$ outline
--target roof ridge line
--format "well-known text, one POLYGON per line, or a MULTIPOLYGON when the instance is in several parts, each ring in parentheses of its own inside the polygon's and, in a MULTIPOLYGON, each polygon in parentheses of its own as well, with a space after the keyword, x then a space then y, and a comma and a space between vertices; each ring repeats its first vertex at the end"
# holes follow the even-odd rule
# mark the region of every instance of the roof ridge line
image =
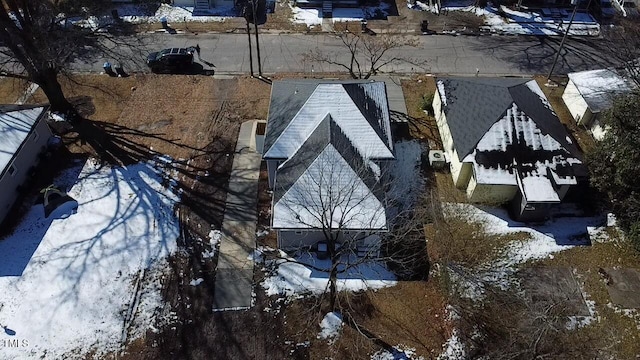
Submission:
MULTIPOLYGON (((291 120, 278 136, 273 142, 273 144, 276 144, 280 139, 283 135, 291 126, 300 113, 302 111, 313 96, 318 90, 320 83, 315 85, 316 86, 312 93, 310 94, 300 108, 292 118, 291 120)), ((271 151, 270 147, 269 150, 262 156, 265 157, 271 151)), ((317 128, 317 126, 322 120, 319 121, 313 129, 312 132, 317 128)), ((295 91, 298 92, 297 88, 295 91)), ((295 151, 299 150, 299 146, 297 150, 295 151)), ((321 118, 324 119, 324 117, 321 118)))

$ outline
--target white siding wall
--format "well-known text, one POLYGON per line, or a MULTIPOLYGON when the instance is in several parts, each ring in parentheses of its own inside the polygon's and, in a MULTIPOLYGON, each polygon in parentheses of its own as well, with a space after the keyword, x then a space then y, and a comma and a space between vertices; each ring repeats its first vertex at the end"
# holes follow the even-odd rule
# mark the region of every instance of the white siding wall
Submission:
POLYGON ((276 171, 278 167, 283 161, 283 160, 272 159, 268 159, 267 161, 266 159, 267 164, 268 176, 268 180, 269 188, 272 189, 274 188, 276 176, 276 171))
POLYGON ((4 219, 14 202, 18 196, 17 189, 26 179, 30 168, 37 164, 38 156, 42 148, 47 145, 48 141, 52 134, 49 128, 45 122, 40 120, 35 128, 35 133, 32 133, 25 141, 22 147, 12 163, 15 167, 16 172, 12 175, 6 172, 0 180, 0 224, 4 219), (37 132, 37 139, 33 136, 37 132))
POLYGON ((435 93, 433 103, 433 107, 437 125, 442 142, 443 148, 450 163, 450 168, 453 180, 456 186, 462 189, 466 188, 472 172, 472 168, 471 164, 463 164, 460 160, 456 150, 455 149, 450 129, 447 122, 445 113, 442 110, 442 104, 439 93, 435 93))
POLYGON ((570 79, 563 93, 562 98, 564 102, 574 119, 577 123, 582 125, 586 121, 588 121, 589 116, 586 116, 588 111, 588 106, 586 102, 582 96, 573 82, 570 79))

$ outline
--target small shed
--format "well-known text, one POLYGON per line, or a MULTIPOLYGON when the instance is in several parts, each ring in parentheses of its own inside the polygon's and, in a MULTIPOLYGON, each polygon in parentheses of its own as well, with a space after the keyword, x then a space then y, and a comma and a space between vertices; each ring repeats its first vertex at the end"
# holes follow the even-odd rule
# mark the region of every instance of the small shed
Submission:
POLYGON ((48 109, 48 106, 20 105, 0 105, 0 190, 0 224, 4 220, 18 196, 25 182, 32 174, 35 167, 47 149, 47 145, 52 133, 44 119, 48 109))
MULTIPOLYGON (((601 112, 610 108, 615 97, 632 91, 634 87, 633 83, 623 77, 613 70, 607 69, 594 70, 570 73, 568 74, 569 80, 562 96, 564 102, 577 123, 592 129, 600 129, 598 117, 601 112)), ((594 132, 594 136, 598 139, 600 132, 594 132)))

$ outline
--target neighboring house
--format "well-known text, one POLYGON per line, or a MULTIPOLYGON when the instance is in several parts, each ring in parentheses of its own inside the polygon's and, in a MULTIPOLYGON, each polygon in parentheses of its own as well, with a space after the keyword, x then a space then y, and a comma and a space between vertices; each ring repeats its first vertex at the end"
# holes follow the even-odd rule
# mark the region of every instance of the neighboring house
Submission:
POLYGON ((394 160, 389 114, 385 84, 381 82, 352 82, 348 83, 308 81, 282 81, 273 83, 263 151, 263 157, 267 162, 269 185, 273 190, 272 226, 278 233, 278 247, 290 251, 302 246, 313 247, 318 242, 327 239, 323 231, 334 231, 340 242, 346 237, 356 242, 358 248, 374 248, 379 245, 379 233, 387 231, 387 223, 384 192, 385 172, 388 162, 394 160))
POLYGON ((576 122, 581 125, 591 129, 593 135, 597 140, 601 140, 604 135, 605 131, 600 124, 599 117, 601 112, 608 109, 612 106, 614 98, 617 96, 629 93, 635 88, 632 82, 624 78, 614 71, 607 69, 596 70, 577 72, 568 74, 569 80, 562 96, 563 100, 576 122))
POLYGON ((199 11, 203 11, 205 12, 211 8, 226 6, 232 7, 236 4, 236 0, 172 0, 172 5, 176 6, 187 7, 194 7, 194 14, 199 11))
POLYGON ((535 80, 508 78, 476 78, 437 78, 437 92, 434 97, 433 107, 444 150, 447 154, 454 183, 458 188, 466 190, 467 197, 473 202, 495 203, 510 203, 511 216, 520 221, 539 221, 545 219, 551 206, 561 202, 571 187, 586 176, 580 153, 554 112, 535 80))
POLYGON ((10 105, 0 105, 0 190, 0 224, 4 220, 18 196, 22 185, 30 174, 37 163, 41 154, 46 150, 47 144, 52 134, 44 119, 48 109, 44 106, 10 105))

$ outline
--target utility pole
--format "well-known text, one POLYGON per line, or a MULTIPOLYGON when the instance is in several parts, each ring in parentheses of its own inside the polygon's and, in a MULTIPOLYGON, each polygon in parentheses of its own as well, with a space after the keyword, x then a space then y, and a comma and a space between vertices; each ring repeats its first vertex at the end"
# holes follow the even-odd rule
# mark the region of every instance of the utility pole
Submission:
POLYGON ((257 20, 258 22, 257 13, 257 1, 259 0, 251 0, 252 4, 253 14, 253 21, 255 30, 256 46, 257 55, 258 67, 258 71, 259 77, 262 77, 261 56, 260 57, 259 35, 258 27, 257 20))
MULTIPOLYGON (((574 8, 569 23, 561 41, 560 45, 553 62, 552 67, 548 74, 547 78, 547 82, 549 82, 553 72, 556 66, 561 52, 564 46, 566 39, 568 36, 569 32, 574 20, 575 14, 576 14, 579 2, 576 0, 572 0, 572 4, 574 4, 574 8)), ((591 0, 587 3, 587 9, 590 7, 591 0)))
POLYGON ((252 77, 254 77, 253 67, 252 50, 252 46, 249 21, 248 15, 246 10, 246 6, 245 5, 244 15, 246 23, 247 37, 248 35, 249 51, 250 71, 251 78, 252 77))

